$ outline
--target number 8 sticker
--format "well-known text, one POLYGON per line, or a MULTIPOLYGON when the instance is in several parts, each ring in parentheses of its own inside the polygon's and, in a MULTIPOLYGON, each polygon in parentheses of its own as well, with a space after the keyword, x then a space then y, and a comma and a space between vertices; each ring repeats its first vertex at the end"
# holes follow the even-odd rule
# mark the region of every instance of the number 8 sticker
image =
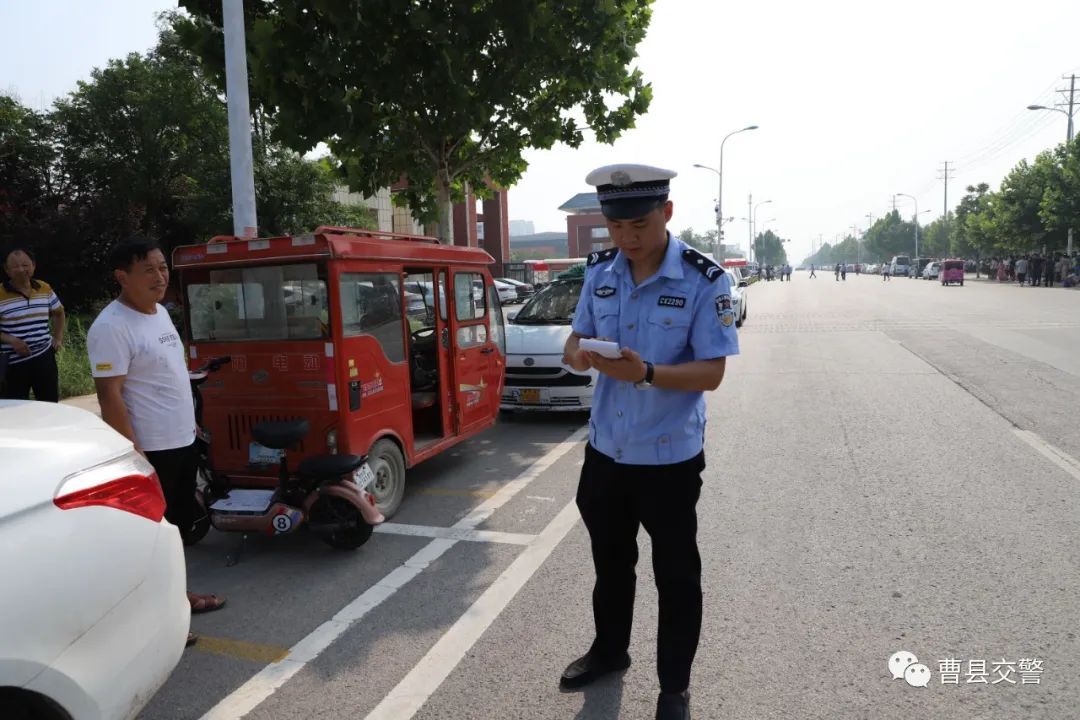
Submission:
POLYGON ((293 524, 292 520, 287 514, 280 514, 275 516, 272 522, 275 530, 278 533, 284 533, 289 532, 293 524))

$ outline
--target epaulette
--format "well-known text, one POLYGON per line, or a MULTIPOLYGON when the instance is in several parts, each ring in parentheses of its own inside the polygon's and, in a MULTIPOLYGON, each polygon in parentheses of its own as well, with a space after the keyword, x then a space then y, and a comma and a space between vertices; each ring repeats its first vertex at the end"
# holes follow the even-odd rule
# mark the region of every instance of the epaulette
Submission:
POLYGON ((590 253, 587 259, 587 266, 590 267, 602 262, 606 262, 614 259, 618 251, 616 247, 612 247, 601 251, 590 253))
POLYGON ((713 282, 724 274, 723 268, 712 260, 706 257, 696 250, 692 248, 687 248, 682 251, 683 260, 699 271, 709 282, 713 282))

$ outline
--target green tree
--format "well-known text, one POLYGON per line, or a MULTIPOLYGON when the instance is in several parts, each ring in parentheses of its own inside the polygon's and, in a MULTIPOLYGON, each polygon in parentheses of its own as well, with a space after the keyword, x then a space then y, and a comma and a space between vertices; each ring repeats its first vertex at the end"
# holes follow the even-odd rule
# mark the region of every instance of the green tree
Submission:
MULTIPOLYGON (((136 231, 149 235, 168 251, 177 244, 197 242, 232 231, 226 108, 215 87, 203 78, 199 64, 165 32, 156 50, 109 62, 46 113, 34 113, 8 97, 0 97, 0 240, 18 239, 36 247, 44 274, 55 283, 71 309, 87 308, 110 292, 105 257, 113 242, 136 231)), ((309 162, 292 150, 259 137, 255 145, 256 186, 262 229, 275 234, 306 231, 320 224, 371 225, 368 209, 343 206, 332 199, 337 179, 332 160, 309 162)))
POLYGON ((678 238, 698 250, 705 253, 713 253, 715 249, 716 230, 707 231, 704 235, 699 235, 691 228, 686 228, 678 234, 678 238))
POLYGON ((783 245, 787 241, 781 238, 769 229, 764 233, 759 233, 754 239, 754 258, 762 265, 784 265, 787 261, 786 250, 783 245))
POLYGON ((1039 211, 1045 187, 1042 176, 1046 165, 1039 162, 1040 155, 1033 165, 1022 159, 1003 180, 999 191, 992 199, 992 207, 998 231, 996 245, 1004 250, 1023 253, 1043 241, 1046 233, 1039 211))
MULTIPOLYGON (((893 211, 876 220, 867 232, 864 239, 862 257, 867 258, 879 258, 883 260, 889 260, 895 255, 915 256, 915 227, 913 223, 903 220, 898 210, 893 211)), ((920 247, 920 254, 926 254, 920 247)), ((848 259, 847 262, 854 262, 854 259, 848 259)), ((841 257, 834 260, 840 262, 841 257)))
POLYGON ((11 238, 55 213, 64 193, 56 173, 56 152, 53 140, 54 128, 48 116, 34 111, 21 105, 16 98, 0 95, 0 242, 11 238))
POLYGON ((938 218, 920 230, 920 255, 924 257, 945 258, 951 255, 951 235, 955 228, 956 221, 950 212, 950 221, 946 224, 943 218, 938 218))
MULTIPOLYGON (((326 140, 353 188, 369 193, 407 177, 409 187, 398 195, 425 221, 438 216, 441 237, 451 239, 451 199, 461 198, 466 185, 483 195, 489 182, 507 188, 519 179, 527 166, 522 154, 529 148, 549 148, 557 141, 577 148, 588 128, 600 142, 611 143, 648 109, 652 91, 637 69, 629 69, 651 18, 650 0, 428 0, 422 3, 408 0, 281 0, 247 3, 247 40, 253 99, 273 122, 271 134, 302 153, 326 140)), ((223 88, 223 39, 219 0, 180 0, 188 15, 173 14, 172 25, 223 88)))
POLYGON ((991 220, 989 216, 990 202, 991 197, 987 183, 966 186, 966 193, 957 205, 952 226, 951 241, 951 253, 954 257, 975 258, 992 255, 994 234, 989 224, 991 220))
POLYGON ((1080 140, 1075 140, 1070 143, 1060 145, 1046 156, 1046 173, 1051 179, 1045 188, 1040 205, 1040 215, 1051 238, 1051 244, 1063 248, 1069 227, 1073 229, 1074 235, 1080 232, 1080 140))

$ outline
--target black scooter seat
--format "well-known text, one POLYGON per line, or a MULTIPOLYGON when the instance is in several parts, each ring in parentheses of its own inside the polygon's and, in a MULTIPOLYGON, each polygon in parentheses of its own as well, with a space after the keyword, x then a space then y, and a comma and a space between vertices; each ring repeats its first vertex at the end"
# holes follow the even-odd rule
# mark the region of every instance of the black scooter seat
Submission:
POLYGON ((301 477, 314 479, 337 478, 353 472, 365 462, 365 457, 348 454, 329 454, 305 458, 299 465, 297 472, 301 477))
POLYGON ((309 423, 305 418, 282 421, 268 421, 258 423, 252 427, 252 437, 262 446, 272 449, 288 449, 295 445, 306 436, 309 430, 309 423))

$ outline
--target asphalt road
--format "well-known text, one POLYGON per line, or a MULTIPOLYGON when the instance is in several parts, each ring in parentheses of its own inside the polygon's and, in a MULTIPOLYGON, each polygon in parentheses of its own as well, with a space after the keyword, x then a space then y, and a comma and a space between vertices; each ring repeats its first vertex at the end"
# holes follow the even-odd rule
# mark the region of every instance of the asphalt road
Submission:
MULTIPOLYGON (((691 689, 694 718, 1072 718, 1080 704, 1080 572, 1080 292, 969 281, 962 289, 925 281, 849 275, 846 282, 796 273, 792 283, 761 283, 750 288, 749 318, 721 389, 710 395, 706 481, 699 508, 706 600, 705 623, 691 689), (915 654, 931 678, 925 688, 891 677, 888 661, 898 651, 915 654)), ((559 693, 558 673, 591 642, 591 558, 573 500, 582 453, 582 416, 511 416, 484 435, 411 471, 409 494, 393 526, 354 553, 338 553, 305 536, 250 541, 238 566, 225 566, 236 538, 213 534, 189 552, 190 588, 227 595, 227 609, 192 619, 202 637, 141 716, 153 720, 307 717, 329 720, 651 718, 655 701, 656 598, 644 532, 631 670, 581 693, 559 693)))

